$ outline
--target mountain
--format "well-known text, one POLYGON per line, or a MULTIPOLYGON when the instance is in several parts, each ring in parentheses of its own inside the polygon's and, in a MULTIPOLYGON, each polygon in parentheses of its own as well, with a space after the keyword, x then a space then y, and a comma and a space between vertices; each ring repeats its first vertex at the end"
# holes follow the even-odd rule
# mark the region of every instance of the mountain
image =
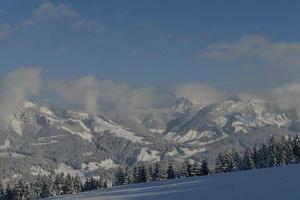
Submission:
POLYGON ((201 144, 210 143, 230 136, 236 134, 244 134, 255 128, 259 128, 269 126, 280 128, 285 128, 289 126, 289 120, 286 114, 266 102, 259 100, 253 100, 230 99, 222 101, 210 105, 196 112, 188 112, 184 115, 168 123, 165 138, 178 143, 201 144))
POLYGON ((189 100, 182 98, 177 101, 175 105, 167 109, 132 110, 109 113, 102 115, 93 116, 86 113, 26 102, 23 108, 11 116, 6 125, 0 127, 0 162, 1 178, 17 178, 21 176, 64 172, 74 174, 78 173, 82 176, 103 176, 109 178, 116 167, 126 164, 132 166, 140 162, 146 162, 161 161, 164 165, 169 159, 181 161, 189 158, 194 159, 206 159, 213 161, 217 153, 234 147, 241 152, 246 147, 258 145, 267 140, 270 136, 295 135, 299 129, 299 123, 294 113, 281 110, 276 106, 262 100, 234 98, 226 99, 209 105, 202 108, 192 104, 189 100))
POLYGON ((239 172, 226 174, 220 174, 209 176, 189 178, 180 179, 139 184, 134 184, 95 191, 86 192, 74 195, 69 195, 65 197, 53 198, 62 200, 67 199, 90 200, 120 199, 125 200, 179 200, 186 199, 184 200, 204 199, 217 200, 221 199, 226 200, 238 199, 249 200, 260 200, 265 199, 280 200, 284 199, 295 200, 300 198, 300 194, 298 186, 298 181, 300 177, 300 166, 297 165, 282 167, 239 172))

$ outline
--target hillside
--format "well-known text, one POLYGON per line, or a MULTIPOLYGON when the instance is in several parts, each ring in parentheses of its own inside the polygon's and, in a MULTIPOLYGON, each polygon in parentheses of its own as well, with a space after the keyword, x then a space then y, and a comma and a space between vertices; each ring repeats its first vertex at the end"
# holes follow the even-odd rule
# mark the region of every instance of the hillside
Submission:
POLYGON ((75 174, 82 176, 103 176, 110 180, 112 172, 119 166, 125 165, 132 166, 144 162, 161 161, 164 166, 170 159, 179 164, 188 158, 196 160, 206 159, 210 162, 214 161, 216 154, 235 147, 238 151, 242 151, 246 147, 251 147, 259 145, 269 139, 270 135, 280 137, 284 135, 296 135, 299 131, 299 123, 293 114, 281 110, 275 106, 261 100, 254 100, 234 98, 230 98, 200 108, 192 105, 187 99, 180 99, 171 109, 153 110, 139 110, 123 113, 114 113, 95 116, 80 112, 30 102, 26 102, 23 108, 11 116, 5 127, 0 127, 0 161, 5 164, 0 167, 1 172, 0 177, 6 180, 40 174, 56 174, 61 172, 75 174))
POLYGON ((164 181, 141 184, 136 184, 112 188, 100 191, 95 191, 83 193, 76 195, 65 196, 60 198, 54 198, 59 200, 69 199, 92 200, 106 200, 110 199, 119 200, 137 200, 141 199, 146 200, 183 200, 181 199, 190 200, 201 199, 220 200, 218 199, 227 200, 266 200, 270 199, 275 200, 280 200, 285 199, 292 200, 296 200, 300 198, 299 184, 298 184, 300 176, 300 165, 291 165, 291 166, 239 172, 233 173, 215 175, 203 177, 180 179, 169 181, 164 181))

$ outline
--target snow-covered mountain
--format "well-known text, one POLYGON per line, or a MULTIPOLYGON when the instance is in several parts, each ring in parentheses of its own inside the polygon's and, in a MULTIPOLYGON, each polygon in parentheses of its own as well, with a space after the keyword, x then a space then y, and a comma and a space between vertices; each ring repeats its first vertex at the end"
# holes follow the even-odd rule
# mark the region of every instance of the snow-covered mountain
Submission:
POLYGON ((230 136, 236 134, 244 134, 254 129, 264 127, 270 126, 278 128, 287 128, 289 125, 289 120, 286 114, 269 104, 261 100, 254 99, 248 100, 244 100, 237 98, 231 98, 233 99, 224 100, 210 105, 196 112, 188 112, 181 117, 169 122, 165 137, 168 140, 180 143, 201 144, 210 143, 230 136))
POLYGON ((105 200, 109 199, 120 200, 180 200, 184 199, 187 200, 204 199, 217 200, 221 199, 226 200, 238 199, 249 200, 264 200, 268 199, 273 200, 281 200, 283 199, 296 200, 300 198, 300 194, 298 186, 298 181, 300 177, 300 165, 293 165, 295 166, 290 166, 274 168, 223 174, 201 177, 189 178, 165 181, 161 181, 141 184, 135 184, 124 186, 116 187, 98 191, 93 191, 85 192, 75 195, 68 195, 53 199, 96 200, 105 200))
POLYGON ((86 176, 102 175, 109 177, 114 169, 121 165, 133 165, 139 162, 149 162, 158 161, 167 162, 172 159, 181 161, 188 158, 197 159, 205 158, 212 161, 217 153, 233 147, 240 149, 262 143, 272 135, 279 136, 287 134, 295 135, 299 128, 299 123, 293 114, 279 109, 275 106, 261 100, 233 98, 219 101, 202 108, 192 104, 188 99, 180 98, 176 104, 168 109, 137 110, 109 113, 104 116, 93 116, 86 113, 79 112, 26 102, 23 109, 11 116, 6 125, 0 127, 0 163, 6 163, 0 166, 2 178, 25 176, 29 174, 34 175, 40 173, 57 173, 63 171, 67 173, 76 173, 86 176))

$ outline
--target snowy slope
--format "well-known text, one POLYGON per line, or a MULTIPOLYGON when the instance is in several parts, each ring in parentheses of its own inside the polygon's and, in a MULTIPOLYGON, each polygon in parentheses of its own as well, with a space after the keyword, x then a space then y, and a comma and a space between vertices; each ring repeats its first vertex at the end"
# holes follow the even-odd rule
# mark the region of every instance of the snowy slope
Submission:
POLYGON ((69 199, 92 200, 140 200, 195 200, 199 199, 220 200, 218 199, 227 200, 296 200, 300 199, 299 181, 300 175, 300 165, 294 165, 285 167, 265 169, 251 171, 247 171, 203 177, 189 178, 177 180, 156 182, 118 187, 100 191, 94 191, 58 198, 56 199, 69 199))

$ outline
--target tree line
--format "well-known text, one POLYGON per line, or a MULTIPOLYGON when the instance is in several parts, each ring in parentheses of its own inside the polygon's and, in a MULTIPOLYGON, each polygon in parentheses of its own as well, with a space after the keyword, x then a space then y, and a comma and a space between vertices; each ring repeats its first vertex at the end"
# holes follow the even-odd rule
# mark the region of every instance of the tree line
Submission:
POLYGON ((291 164, 295 164, 300 162, 300 140, 298 136, 293 137, 289 136, 284 136, 278 139, 272 136, 266 144, 262 144, 259 148, 248 148, 241 154, 234 149, 225 152, 218 155, 215 162, 215 173, 225 173, 234 171, 245 170, 258 169, 263 168, 274 167, 291 164))
POLYGON ((55 197, 67 194, 73 194, 85 191, 99 189, 108 187, 106 182, 100 179, 96 179, 92 177, 87 178, 84 182, 79 175, 71 176, 70 174, 64 175, 64 173, 60 173, 55 176, 49 175, 37 175, 34 179, 30 181, 23 179, 18 180, 15 184, 11 185, 9 184, 5 186, 2 183, 0 186, 0 200, 32 200, 46 198, 51 197, 55 197))
MULTIPOLYGON (((291 164, 300 163, 300 139, 297 135, 296 137, 286 136, 279 138, 272 137, 258 148, 246 148, 243 152, 239 152, 235 149, 218 154, 215 160, 215 166, 213 170, 209 169, 207 160, 197 161, 184 160, 180 167, 175 167, 171 161, 164 167, 161 162, 149 163, 141 163, 133 167, 119 167, 116 171, 114 178, 113 186, 164 180, 198 176, 203 176, 215 173, 226 173, 236 171, 257 169, 270 167, 274 167, 291 164)), ((35 177, 30 181, 21 178, 17 183, 5 185, 0 184, 0 200, 32 200, 59 196, 67 194, 72 194, 84 191, 99 189, 107 187, 107 182, 102 179, 96 179, 92 177, 88 177, 83 181, 78 175, 74 176, 61 174, 54 175, 39 175, 35 177)))
POLYGON ((115 175, 115 179, 114 186, 123 185, 134 183, 141 183, 145 182, 158 181, 162 180, 180 178, 198 176, 202 176, 210 174, 207 161, 203 160, 202 162, 195 161, 191 162, 187 160, 183 163, 181 168, 177 169, 174 167, 172 162, 169 162, 165 170, 158 161, 153 164, 147 164, 143 163, 138 165, 133 168, 125 167, 126 168, 119 167, 115 175))

